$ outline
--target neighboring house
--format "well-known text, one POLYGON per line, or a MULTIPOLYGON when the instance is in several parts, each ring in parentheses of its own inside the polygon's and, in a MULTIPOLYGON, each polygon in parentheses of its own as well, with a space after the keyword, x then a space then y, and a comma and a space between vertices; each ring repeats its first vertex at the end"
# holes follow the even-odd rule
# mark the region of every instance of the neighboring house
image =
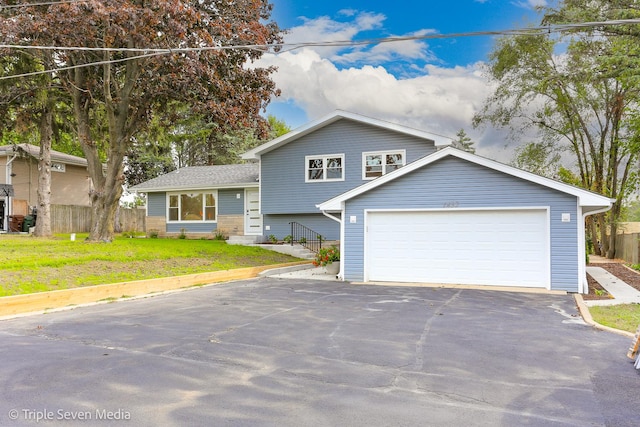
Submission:
MULTIPOLYGON (((14 145, 0 146, 0 231, 8 230, 9 215, 29 215, 37 203, 39 146, 27 144, 14 145)), ((83 206, 90 206, 89 192, 91 187, 91 183, 87 170, 87 163, 86 159, 52 150, 51 155, 52 164, 51 171, 51 204, 83 206)))
POLYGON ((339 240, 341 249, 341 278, 352 281, 386 281, 539 287, 547 289, 586 292, 584 216, 610 209, 611 199, 449 147, 445 148, 451 141, 422 131, 345 112, 337 112, 244 153, 243 159, 258 161, 254 164, 185 168, 131 188, 148 194, 147 221, 156 223, 162 233, 205 232, 223 228, 229 235, 253 235, 259 240, 271 234, 281 239, 291 232, 290 222, 298 222, 330 240, 339 240))

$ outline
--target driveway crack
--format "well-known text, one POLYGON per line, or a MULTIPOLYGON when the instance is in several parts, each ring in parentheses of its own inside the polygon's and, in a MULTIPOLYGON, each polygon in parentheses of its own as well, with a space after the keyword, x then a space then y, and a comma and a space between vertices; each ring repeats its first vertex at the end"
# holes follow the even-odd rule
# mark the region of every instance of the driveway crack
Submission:
POLYGON ((424 348, 433 322, 438 316, 442 315, 442 310, 458 298, 462 291, 463 290, 459 290, 447 300, 435 309, 433 313, 426 321, 423 330, 419 339, 416 343, 415 356, 415 360, 413 368, 415 370, 422 371, 424 364, 424 348))

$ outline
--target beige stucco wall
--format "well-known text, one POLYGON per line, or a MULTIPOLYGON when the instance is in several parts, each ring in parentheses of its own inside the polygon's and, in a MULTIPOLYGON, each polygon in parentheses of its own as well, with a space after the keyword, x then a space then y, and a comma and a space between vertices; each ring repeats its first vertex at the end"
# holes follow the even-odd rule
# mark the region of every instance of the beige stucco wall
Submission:
MULTIPOLYGON (((83 206, 90 206, 89 192, 90 188, 90 180, 86 167, 70 165, 66 165, 64 172, 51 171, 51 204, 83 206)), ((31 207, 37 204, 38 167, 36 161, 32 159, 16 158, 12 164, 12 172, 16 175, 11 178, 14 190, 14 201, 22 201, 31 207)), ((6 173, 0 175, 4 175, 3 180, 6 173)))
POLYGON ((6 184, 6 168, 7 158, 5 157, 0 157, 0 184, 6 184))

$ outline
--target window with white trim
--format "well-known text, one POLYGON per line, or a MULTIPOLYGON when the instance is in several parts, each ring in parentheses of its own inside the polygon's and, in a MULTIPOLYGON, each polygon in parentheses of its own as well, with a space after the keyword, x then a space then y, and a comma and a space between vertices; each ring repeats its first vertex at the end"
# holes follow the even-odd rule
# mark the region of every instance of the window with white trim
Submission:
POLYGON ((405 165, 406 161, 406 155, 405 150, 398 150, 400 151, 378 152, 363 152, 363 179, 373 179, 393 171, 405 165))
POLYGON ((333 154, 333 155, 305 156, 306 171, 305 182, 312 182, 344 181, 344 154, 333 154))
POLYGON ((168 221, 180 222, 187 221, 216 222, 217 217, 217 208, 216 204, 217 192, 190 192, 188 193, 177 193, 168 195, 168 221))
POLYGON ((56 162, 52 162, 51 165, 51 171, 56 172, 65 172, 66 170, 66 165, 63 163, 56 162))

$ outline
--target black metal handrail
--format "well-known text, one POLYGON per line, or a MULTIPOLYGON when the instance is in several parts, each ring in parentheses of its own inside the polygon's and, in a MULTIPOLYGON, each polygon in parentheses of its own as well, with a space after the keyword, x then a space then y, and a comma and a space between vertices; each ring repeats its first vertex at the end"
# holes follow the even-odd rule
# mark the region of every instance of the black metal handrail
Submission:
POLYGON ((317 254, 322 247, 323 236, 316 232, 303 225, 296 222, 290 222, 291 230, 291 243, 292 247, 295 243, 297 243, 317 254))

